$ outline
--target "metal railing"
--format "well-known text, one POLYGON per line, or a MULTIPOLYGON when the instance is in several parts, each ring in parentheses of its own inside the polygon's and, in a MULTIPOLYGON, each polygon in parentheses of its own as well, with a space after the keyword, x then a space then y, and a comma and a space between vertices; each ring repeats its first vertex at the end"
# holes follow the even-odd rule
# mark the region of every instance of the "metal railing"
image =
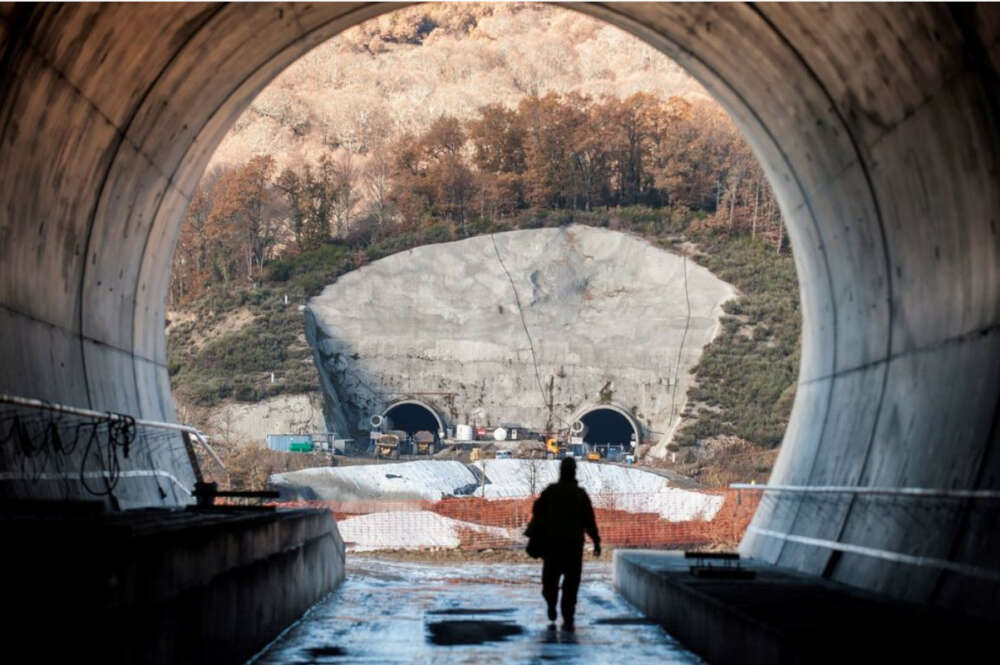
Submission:
POLYGON ((200 431, 189 425, 135 418, 126 414, 89 409, 8 394, 0 394, 0 404, 31 411, 27 413, 17 411, 0 419, 7 426, 4 441, 12 444, 7 452, 12 455, 11 467, 20 469, 0 471, 0 481, 30 481, 77 480, 92 495, 108 497, 115 506, 114 488, 120 478, 161 478, 169 481, 190 498, 193 491, 170 472, 159 468, 135 469, 122 469, 120 456, 127 458, 138 440, 148 445, 138 453, 148 455, 152 464, 151 439, 155 444, 156 436, 138 430, 145 428, 182 434, 189 454, 193 456, 191 441, 197 441, 222 469, 227 470, 224 463, 200 431), (76 454, 80 450, 80 469, 76 471, 51 470, 52 460, 76 454), (103 482, 103 489, 94 490, 88 480, 103 482), (54 414, 43 419, 38 418, 36 412, 54 414))
POLYGON ((45 410, 84 417, 101 418, 113 421, 119 421, 130 420, 136 425, 185 433, 195 438, 222 468, 226 469, 225 464, 217 454, 200 431, 192 426, 174 423, 133 418, 124 414, 106 411, 105 412, 89 409, 64 405, 48 401, 22 397, 6 394, 0 394, 0 403, 45 410))
POLYGON ((987 499, 1000 499, 1000 491, 994 490, 978 490, 910 487, 869 487, 847 486, 814 486, 792 485, 760 485, 745 483, 730 483, 729 488, 740 490, 769 491, 784 493, 825 494, 884 495, 926 498, 987 499))
MULTIPOLYGON (((762 536, 788 542, 870 557, 898 563, 935 568, 969 576, 1000 582, 1000 570, 935 557, 911 554, 878 548, 766 529, 750 524, 746 531, 762 536)), ((1000 491, 913 487, 768 485, 761 485, 745 483, 732 483, 728 486, 733 490, 780 494, 829 495, 872 496, 887 496, 920 499, 995 500, 1000 499, 1000 491)))

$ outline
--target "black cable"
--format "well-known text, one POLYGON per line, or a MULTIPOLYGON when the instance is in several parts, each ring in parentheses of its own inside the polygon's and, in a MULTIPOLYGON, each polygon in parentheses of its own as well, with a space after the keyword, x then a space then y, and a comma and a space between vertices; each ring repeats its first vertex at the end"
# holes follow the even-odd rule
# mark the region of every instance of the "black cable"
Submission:
POLYGON ((686 264, 686 255, 682 255, 682 263, 684 278, 684 286, 687 308, 686 320, 684 329, 678 350, 674 376, 674 382, 671 400, 671 423, 673 422, 676 412, 676 395, 679 382, 679 373, 681 362, 683 348, 689 328, 691 320, 691 309, 686 264))

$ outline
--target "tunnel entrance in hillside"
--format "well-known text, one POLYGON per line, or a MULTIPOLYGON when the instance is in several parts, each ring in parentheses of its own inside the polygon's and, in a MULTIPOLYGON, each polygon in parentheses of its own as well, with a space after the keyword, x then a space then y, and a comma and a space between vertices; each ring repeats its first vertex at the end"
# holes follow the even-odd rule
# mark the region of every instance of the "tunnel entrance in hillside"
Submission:
POLYGON ((600 452, 606 457, 612 457, 617 452, 631 453, 634 449, 639 440, 639 433, 633 423, 624 415, 616 409, 605 407, 598 407, 586 413, 578 419, 584 425, 583 442, 588 446, 600 452))
POLYGON ((439 438, 439 433, 442 428, 441 424, 436 415, 428 408, 420 404, 408 402, 393 405, 386 409, 383 415, 390 420, 392 429, 404 431, 411 437, 420 431, 428 431, 434 436, 435 440, 439 438))

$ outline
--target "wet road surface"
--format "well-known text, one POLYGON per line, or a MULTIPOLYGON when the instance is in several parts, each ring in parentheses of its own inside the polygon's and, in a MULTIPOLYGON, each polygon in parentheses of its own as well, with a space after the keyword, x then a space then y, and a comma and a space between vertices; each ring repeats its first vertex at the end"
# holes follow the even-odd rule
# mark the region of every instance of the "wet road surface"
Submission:
POLYGON ((342 585, 253 661, 255 665, 288 665, 304 663, 444 663, 486 665, 498 663, 552 663, 653 665, 702 663, 657 625, 652 624, 615 592, 611 579, 611 566, 606 563, 586 563, 579 595, 575 633, 549 628, 540 591, 540 564, 472 563, 438 565, 348 556, 347 577, 342 585))

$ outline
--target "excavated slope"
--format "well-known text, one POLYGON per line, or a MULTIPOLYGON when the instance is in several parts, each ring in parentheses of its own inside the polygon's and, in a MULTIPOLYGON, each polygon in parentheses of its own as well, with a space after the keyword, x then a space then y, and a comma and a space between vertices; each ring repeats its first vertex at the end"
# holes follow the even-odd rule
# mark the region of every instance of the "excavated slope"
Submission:
POLYGON ((364 430, 369 416, 408 396, 433 405, 448 425, 516 423, 529 428, 565 427, 586 408, 611 403, 635 414, 646 441, 666 441, 681 411, 691 368, 716 332, 723 302, 734 295, 733 288, 693 262, 624 233, 575 225, 571 227, 516 231, 413 249, 381 260, 343 276, 307 304, 306 325, 324 387, 328 424, 339 432, 364 430))

